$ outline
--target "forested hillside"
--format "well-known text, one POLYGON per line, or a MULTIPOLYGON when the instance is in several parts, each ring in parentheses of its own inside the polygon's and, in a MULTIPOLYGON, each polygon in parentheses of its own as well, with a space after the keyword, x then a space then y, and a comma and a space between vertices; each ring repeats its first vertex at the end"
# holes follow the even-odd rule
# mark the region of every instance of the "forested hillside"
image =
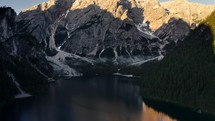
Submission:
POLYGON ((214 57, 215 48, 214 50, 215 44, 215 11, 214 13, 205 20, 205 21, 194 30, 191 33, 184 42, 168 55, 160 62, 149 63, 145 65, 142 72, 143 80, 141 83, 142 86, 141 91, 143 96, 147 98, 158 99, 169 101, 194 108, 198 109, 199 108, 205 111, 215 112, 215 55, 214 57))

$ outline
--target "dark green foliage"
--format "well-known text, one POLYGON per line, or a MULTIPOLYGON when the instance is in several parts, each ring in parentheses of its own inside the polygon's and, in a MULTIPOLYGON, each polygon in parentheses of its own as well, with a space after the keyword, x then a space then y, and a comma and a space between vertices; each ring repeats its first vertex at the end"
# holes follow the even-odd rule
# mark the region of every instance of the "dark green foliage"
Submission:
POLYGON ((211 29, 214 37, 213 36, 213 41, 214 53, 215 55, 215 11, 213 11, 213 13, 208 17, 207 18, 203 23, 207 25, 208 27, 209 25, 211 29))
POLYGON ((213 35, 210 27, 205 25, 200 25, 196 30, 192 31, 185 41, 180 45, 160 62, 144 65, 144 69, 142 71, 143 80, 141 84, 141 91, 143 96, 147 98, 159 99, 169 101, 175 102, 183 105, 195 108, 200 108, 206 111, 215 112, 215 60, 213 52, 213 45, 212 47, 213 39, 213 35))

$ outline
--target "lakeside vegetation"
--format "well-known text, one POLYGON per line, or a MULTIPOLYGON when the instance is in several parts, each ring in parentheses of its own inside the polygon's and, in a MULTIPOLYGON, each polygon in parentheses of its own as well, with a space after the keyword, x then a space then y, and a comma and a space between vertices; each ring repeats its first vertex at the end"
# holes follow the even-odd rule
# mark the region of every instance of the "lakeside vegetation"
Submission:
POLYGON ((201 25, 191 32, 184 42, 180 45, 173 51, 165 57, 162 61, 158 62, 153 62, 143 65, 141 72, 142 74, 141 91, 142 95, 146 98, 163 100, 172 102, 186 106, 196 109, 200 109, 207 112, 215 113, 215 55, 214 57, 215 51, 215 10, 201 25))

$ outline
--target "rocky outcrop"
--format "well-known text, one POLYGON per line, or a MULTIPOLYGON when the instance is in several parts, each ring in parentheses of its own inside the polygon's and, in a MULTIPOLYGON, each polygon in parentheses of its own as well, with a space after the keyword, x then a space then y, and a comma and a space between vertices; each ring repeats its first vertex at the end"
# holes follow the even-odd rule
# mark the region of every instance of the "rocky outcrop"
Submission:
POLYGON ((60 72, 64 72, 68 75, 73 75, 76 73, 74 69, 82 71, 83 65, 89 68, 91 68, 101 64, 107 63, 115 66, 120 66, 133 63, 138 63, 141 61, 145 62, 146 59, 152 60, 150 59, 156 60, 161 58, 172 49, 189 34, 189 23, 183 19, 184 15, 180 18, 176 14, 165 8, 156 0, 114 0, 110 1, 96 0, 71 0, 65 1, 67 0, 59 1, 52 0, 22 11, 17 18, 19 33, 29 33, 36 38, 37 43, 41 45, 47 56, 46 58, 56 71, 60 72), (61 71, 63 66, 65 71, 61 71))
POLYGON ((15 21, 14 22, 16 15, 16 14, 13 9, 4 7, 2 9, 1 7, 0 16, 0 34, 1 32, 0 37, 0 42, 3 42, 8 39, 12 36, 13 36, 14 32, 13 34, 15 27, 15 23, 14 25, 15 21))
MULTIPOLYGON (((59 51, 60 49, 68 53, 77 55, 89 58, 98 59, 105 62, 108 61, 112 61, 117 64, 121 62, 127 58, 129 62, 133 62, 135 57, 140 57, 143 59, 150 56, 156 56, 161 54, 160 45, 160 41, 148 28, 147 24, 143 24, 143 9, 140 3, 135 0, 119 0, 107 1, 105 2, 101 0, 89 0, 85 1, 77 0, 72 4, 65 7, 68 9, 64 9, 60 10, 56 8, 57 4, 55 1, 54 3, 50 1, 34 7, 23 11, 18 17, 17 22, 21 24, 22 23, 26 23, 21 27, 25 29, 24 33, 25 32, 30 32, 36 37, 40 44, 44 45, 45 48, 49 47, 49 50, 55 50, 59 51), (57 45, 58 49, 55 49, 57 45)), ((52 52, 52 54, 46 53, 51 56, 57 54, 52 52)))
POLYGON ((57 29, 59 23, 64 17, 66 12, 72 4, 75 1, 73 0, 51 0, 47 2, 45 2, 36 6, 31 7, 33 8, 27 9, 22 11, 17 18, 17 22, 19 23, 19 28, 20 32, 25 33, 29 33, 35 37, 38 41, 38 43, 43 44, 45 50, 50 51, 52 51, 56 49, 54 37, 56 29, 57 29))
POLYGON ((215 8, 215 5, 205 5, 197 3, 193 3, 186 0, 179 0, 164 2, 159 3, 157 0, 142 0, 141 3, 143 4, 144 8, 144 20, 150 22, 150 27, 152 30, 156 30, 166 23, 172 18, 182 19, 190 25, 191 25, 194 23, 198 24, 200 22, 203 20, 213 12, 215 8))
POLYGON ((35 94, 41 91, 48 86, 48 81, 52 81, 52 69, 47 62, 46 57, 45 59, 45 54, 42 50, 41 45, 37 44, 37 40, 31 35, 26 33, 17 33, 17 25, 15 21, 16 14, 12 8, 2 7, 4 8, 0 8, 0 21, 6 21, 0 27, 3 31, 0 35, 2 37, 0 43, 0 69, 1 67, 0 76, 0 103, 4 103, 7 100, 17 97, 28 96, 23 92, 30 92, 31 94, 35 94))
POLYGON ((168 12, 161 6, 160 2, 157 1, 159 0, 140 0, 139 2, 141 3, 144 9, 144 14, 143 12, 144 20, 144 21, 149 23, 149 25, 150 29, 155 30, 161 27, 163 24, 168 22, 168 20, 172 17, 168 17, 168 12))
POLYGON ((160 38, 161 40, 162 38, 163 45, 164 45, 162 49, 163 51, 163 52, 167 53, 169 52, 176 47, 178 43, 182 42, 189 34, 190 32, 190 28, 188 24, 184 21, 181 19, 177 19, 173 18, 169 20, 167 24, 165 24, 154 32, 154 34, 160 38))
MULTIPOLYGON (((69 36, 65 38, 63 44, 61 45, 61 49, 67 52, 76 54, 81 55, 96 57, 106 56, 105 52, 109 53, 110 57, 117 59, 120 54, 124 54, 124 56, 130 57, 133 55, 132 52, 139 51, 140 55, 150 56, 155 54, 150 51, 149 45, 151 45, 150 39, 137 29, 136 25, 142 24, 143 20, 142 12, 143 12, 142 8, 139 8, 137 3, 130 1, 116 0, 111 2, 103 3, 103 1, 96 1, 92 5, 91 0, 85 2, 81 2, 77 0, 73 5, 70 12, 69 12, 67 17, 63 26, 65 26, 64 31, 66 28, 69 36), (148 50, 144 52, 144 48, 148 50)), ((157 45, 157 49, 159 49, 158 44, 157 45)))
MULTIPOLYGON (((171 50, 189 34, 189 23, 183 19, 184 17, 176 16, 177 14, 164 7, 156 0, 113 0, 109 1, 97 0, 52 0, 22 11, 18 16, 16 20, 18 28, 18 33, 25 34, 27 33, 31 35, 35 38, 35 43, 41 46, 41 48, 45 53, 46 59, 54 69, 67 75, 77 75, 75 70, 82 70, 79 66, 91 68, 99 64, 108 64, 116 66, 120 66, 133 63, 145 62, 145 60, 158 60, 171 50)), ((181 2, 183 5, 187 2, 181 2)), ((188 13, 179 13, 183 15, 188 13)))

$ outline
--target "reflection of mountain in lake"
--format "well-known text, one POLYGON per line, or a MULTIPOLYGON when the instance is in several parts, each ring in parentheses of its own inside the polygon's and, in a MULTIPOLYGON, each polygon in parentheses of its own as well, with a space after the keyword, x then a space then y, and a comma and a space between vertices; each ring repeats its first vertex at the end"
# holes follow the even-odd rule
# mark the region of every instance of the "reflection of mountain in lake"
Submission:
POLYGON ((94 121, 176 121, 176 120, 163 113, 157 111, 149 107, 143 103, 143 105, 140 111, 131 110, 131 109, 127 107, 128 106, 124 104, 119 102, 112 101, 108 101, 101 98, 92 97, 78 96, 80 97, 75 97, 73 101, 72 102, 72 107, 75 113, 74 115, 76 120, 77 121, 87 121, 85 120, 94 121))
POLYGON ((151 108, 146 105, 144 105, 143 108, 141 119, 141 121, 178 121, 174 119, 163 113, 157 111, 152 108, 151 108))
POLYGON ((142 99, 139 94, 139 87, 137 84, 138 80, 129 78, 112 76, 113 77, 107 77, 77 78, 66 80, 62 80, 57 82, 50 86, 50 90, 49 94, 41 97, 31 98, 19 100, 12 106, 5 108, 8 110, 4 110, 4 121, 175 121, 164 114, 157 112, 143 103, 142 99))

